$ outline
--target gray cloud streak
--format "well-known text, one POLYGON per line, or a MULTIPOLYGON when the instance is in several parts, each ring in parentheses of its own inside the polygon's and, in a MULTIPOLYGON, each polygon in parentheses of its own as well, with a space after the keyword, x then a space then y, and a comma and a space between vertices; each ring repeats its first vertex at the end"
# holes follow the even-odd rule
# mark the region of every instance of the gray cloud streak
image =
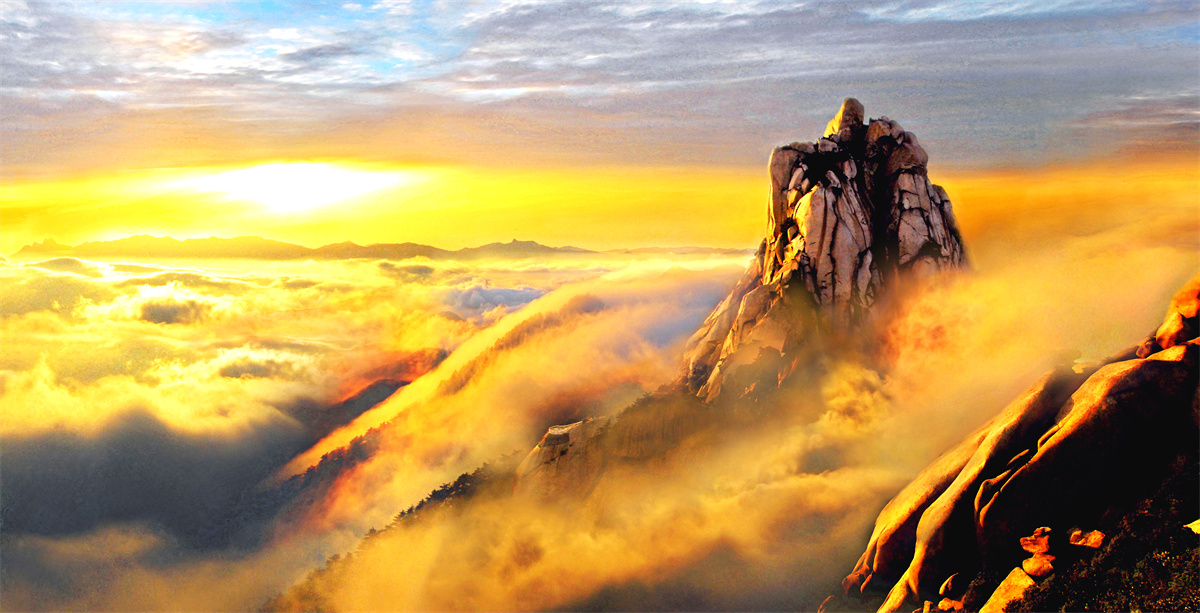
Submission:
MULTIPOLYGON (((12 5, 0 23, 7 133, 40 132, 38 116, 59 122, 160 108, 209 109, 226 119, 289 122, 383 121, 394 114, 475 115, 497 130, 528 130, 528 141, 543 154, 628 161, 758 163, 764 147, 819 128, 844 95, 858 95, 872 111, 905 118, 941 158, 1007 162, 1032 153, 1067 154, 1088 144, 1082 139, 1063 139, 1058 127, 1089 116, 1128 108, 1131 99, 1187 100, 1193 111, 1200 88, 1196 13, 1189 3, 1081 3, 817 2, 788 8, 763 1, 732 4, 567 2, 475 4, 450 2, 436 10, 416 6, 407 15, 366 4, 360 11, 318 4, 292 15, 200 21, 168 16, 138 20, 70 5, 12 5), (578 130, 593 138, 571 139, 578 130)), ((23 140, 9 145, 19 155, 23 140)))

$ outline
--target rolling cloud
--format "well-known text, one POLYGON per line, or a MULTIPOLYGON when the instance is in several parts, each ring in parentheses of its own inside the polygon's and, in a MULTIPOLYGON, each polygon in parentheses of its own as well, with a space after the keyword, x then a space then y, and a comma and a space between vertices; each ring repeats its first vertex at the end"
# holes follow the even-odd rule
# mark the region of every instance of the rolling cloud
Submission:
MULTIPOLYGON (((393 504, 501 448, 524 446, 531 433, 560 417, 616 407, 672 375, 663 346, 647 345, 638 339, 664 320, 699 319, 725 289, 704 263, 648 296, 636 279, 659 277, 667 262, 622 282, 607 282, 605 312, 563 320, 550 329, 509 339, 509 347, 485 359, 478 379, 460 393, 436 399, 415 423, 403 422, 372 442, 371 450, 411 442, 413 465, 396 467, 369 452, 358 467, 347 464, 293 491, 267 489, 265 498, 251 494, 273 472, 331 428, 340 426, 403 386, 375 378, 418 375, 441 358, 410 357, 416 371, 405 365, 405 352, 458 346, 482 330, 465 318, 429 317, 447 310, 474 317, 488 309, 515 310, 546 293, 538 284, 569 285, 630 261, 621 258, 603 265, 572 263, 557 271, 552 262, 531 273, 508 270, 498 261, 476 271, 464 287, 455 271, 443 287, 426 274, 416 283, 401 283, 375 262, 281 265, 276 282, 269 271, 165 271, 146 277, 142 266, 94 264, 100 276, 84 276, 13 265, 0 271, 13 279, 75 279, 78 297, 66 310, 42 303, 8 311, 0 320, 6 344, 22 347, 0 363, 0 391, 4 398, 3 522, 7 546, 21 562, 5 579, 5 593, 27 608, 56 608, 116 595, 92 593, 80 582, 103 575, 110 584, 173 575, 216 564, 206 552, 232 546, 253 548, 243 555, 267 555, 294 574, 300 560, 345 545, 345 531, 363 523, 326 504, 395 469, 414 480, 397 499, 390 493, 369 516, 389 515, 393 504), (454 422, 466 425, 488 413, 521 427, 507 429, 474 422, 475 442, 413 438, 426 422, 434 433, 454 422), (54 553, 101 540, 130 554, 125 567, 139 569, 132 575, 112 570, 116 557, 100 556, 66 564, 54 553), (325 533, 282 540, 259 553, 253 549, 274 542, 272 520, 285 525, 340 526, 332 542, 325 533), (610 341, 611 348, 588 358, 590 369, 562 368, 568 360, 578 362, 620 321, 642 322, 610 341), (528 393, 531 372, 523 369, 535 359, 555 366, 560 375, 539 378, 539 391, 528 393), (289 287, 299 268, 316 284, 289 287), (281 550, 305 552, 286 564, 273 557, 281 550), (204 317, 187 316, 200 301, 209 306, 204 317), (379 382, 341 404, 340 400, 373 380, 379 382), (231 332, 215 343, 209 340, 217 327, 231 332), (305 336, 335 328, 334 337, 305 336), (159 564, 164 554, 177 562, 159 564)), ((261 598, 281 579, 272 573, 248 588, 261 598)), ((0 295, 10 303, 27 289, 9 282, 0 295)))
MULTIPOLYGON (((612 467, 585 504, 490 493, 355 545, 357 535, 390 523, 397 512, 455 476, 531 444, 548 424, 610 413, 677 374, 670 344, 652 340, 665 324, 685 337, 726 289, 725 273, 673 270, 667 261, 562 285, 468 339, 441 365, 359 419, 381 411, 388 416, 367 430, 347 425, 354 440, 290 481, 271 480, 281 503, 262 498, 268 530, 239 555, 211 554, 195 544, 213 536, 202 520, 234 506, 233 497, 294 449, 302 430, 276 412, 257 425, 207 434, 179 432, 146 409, 112 415, 110 424, 90 434, 39 433, 6 437, 5 488, 46 481, 95 483, 83 509, 53 499, 63 512, 42 517, 13 508, 4 525, 18 564, 6 578, 6 594, 29 607, 168 606, 167 593, 198 608, 242 609, 276 592, 332 552, 355 551, 352 560, 306 585, 326 603, 341 608, 398 607, 398 593, 412 608, 627 608, 639 602, 664 607, 740 609, 815 606, 841 578, 839 560, 852 561, 879 505, 934 455, 985 420, 1023 385, 1073 350, 1104 354, 1155 324, 1163 298, 1195 264, 1175 249, 1164 260, 1149 218, 1147 239, 1120 253, 1109 250, 1122 228, 1089 234, 997 264, 985 258, 983 271, 927 288, 899 305, 885 330, 887 376, 831 353, 822 386, 784 399, 767 417, 685 435, 682 444, 651 466, 612 467), (255 578, 206 595, 221 577, 250 567, 255 578), (132 509, 124 492, 161 491, 160 502, 132 509), (62 558, 63 552, 86 551, 102 541, 114 550, 106 556, 62 558), (37 449, 63 453, 55 471, 46 472, 37 449), (156 449, 154 471, 126 460, 156 449), (113 589, 94 593, 77 583, 100 577, 113 589), (193 481, 184 478, 200 465, 214 477, 193 481), (1123 317, 1096 316, 1117 308, 1123 317), (1147 263, 1177 261, 1173 269, 1147 263), (395 582, 397 574, 423 580, 395 582)), ((287 389, 288 378, 220 377, 221 370, 290 359, 329 359, 320 345, 259 340, 220 346, 226 352, 207 366, 213 381, 287 389)), ((988 235, 975 235, 976 243, 986 250, 988 235)), ((51 488, 68 497, 72 487, 51 488)))

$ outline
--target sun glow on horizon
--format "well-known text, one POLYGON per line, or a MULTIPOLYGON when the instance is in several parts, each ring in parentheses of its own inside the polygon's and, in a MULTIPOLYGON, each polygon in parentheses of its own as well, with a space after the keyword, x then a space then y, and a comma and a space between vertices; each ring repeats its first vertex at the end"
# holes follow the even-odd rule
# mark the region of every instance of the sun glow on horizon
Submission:
POLYGON ((273 212, 284 213, 305 211, 388 188, 411 184, 421 180, 416 173, 404 171, 376 171, 356 170, 327 163, 292 162, 288 163, 270 163, 177 181, 172 185, 197 191, 221 193, 229 200, 246 200, 260 203, 273 212))

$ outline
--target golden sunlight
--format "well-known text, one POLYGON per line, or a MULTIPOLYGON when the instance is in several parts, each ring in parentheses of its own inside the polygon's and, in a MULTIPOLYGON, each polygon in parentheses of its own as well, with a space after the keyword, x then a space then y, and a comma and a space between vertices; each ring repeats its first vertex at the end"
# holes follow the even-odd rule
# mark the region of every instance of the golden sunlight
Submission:
POLYGON ((372 171, 354 170, 329 163, 272 163, 182 180, 173 185, 198 191, 222 193, 230 200, 246 200, 258 202, 274 212, 285 213, 308 210, 387 188, 417 182, 417 174, 400 171, 372 171))

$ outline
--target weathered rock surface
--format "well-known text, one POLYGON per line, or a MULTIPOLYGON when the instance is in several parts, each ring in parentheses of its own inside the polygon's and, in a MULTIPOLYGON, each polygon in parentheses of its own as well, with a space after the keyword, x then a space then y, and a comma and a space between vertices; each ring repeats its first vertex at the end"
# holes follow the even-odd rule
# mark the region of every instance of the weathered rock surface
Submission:
POLYGON ((1105 540, 1105 534, 1094 530, 1085 532, 1081 530, 1076 530, 1069 536, 1069 543, 1073 545, 1097 549, 1101 547, 1105 540))
POLYGON ((1037 584, 1022 568, 1014 568, 1011 572, 1002 582, 992 595, 980 609, 980 613, 1001 613, 1008 604, 1020 598, 1030 588, 1037 584))
MULTIPOLYGON (((969 576, 981 569, 1012 567, 1032 552, 1024 578, 1052 571, 1048 537, 1053 529, 1069 535, 1072 526, 1099 519, 1107 510, 1129 503, 1179 456, 1194 458, 1200 445, 1200 410, 1197 367, 1200 362, 1200 339, 1196 338, 1196 316, 1200 302, 1200 275, 1189 280, 1172 300, 1164 324, 1137 348, 1127 350, 1104 364, 1056 370, 1039 381, 987 425, 929 467, 887 505, 879 517, 865 552, 842 586, 848 591, 874 583, 893 584, 880 611, 910 610, 933 593, 945 578, 959 572, 969 576)), ((1079 535, 1080 544, 1099 538, 1079 535)))
POLYGON ((928 157, 914 135, 885 117, 863 125, 863 105, 852 98, 846 100, 817 143, 794 143, 775 148, 769 162, 768 233, 746 274, 687 344, 684 385, 709 403, 723 396, 744 394, 746 390, 726 384, 731 373, 738 367, 760 362, 762 352, 780 363, 776 385, 795 367, 794 348, 810 342, 813 334, 843 334, 854 331, 870 318, 872 309, 887 286, 906 274, 921 275, 965 266, 965 253, 949 199, 943 189, 931 183, 926 174, 928 157))
POLYGON ((599 447, 599 438, 595 435, 608 424, 608 419, 604 417, 551 427, 541 440, 517 467, 518 489, 548 497, 564 494, 586 494, 594 484, 596 476, 602 467, 604 460, 604 453, 599 447), (560 462, 569 452, 571 460, 560 462))

